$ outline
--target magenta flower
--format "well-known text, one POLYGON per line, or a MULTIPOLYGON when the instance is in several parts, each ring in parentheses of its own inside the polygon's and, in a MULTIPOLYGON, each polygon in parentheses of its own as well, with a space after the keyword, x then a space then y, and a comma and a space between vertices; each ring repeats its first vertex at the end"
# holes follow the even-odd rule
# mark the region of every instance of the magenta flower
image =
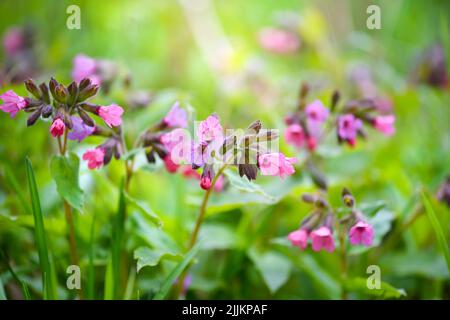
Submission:
POLYGON ((98 111, 98 115, 102 118, 109 127, 118 126, 120 126, 122 122, 122 115, 124 111, 123 108, 115 104, 112 104, 108 106, 103 106, 99 107, 98 111))
POLYGON ((359 221, 350 229, 349 234, 350 242, 352 245, 356 245, 361 244, 367 246, 371 246, 373 242, 374 234, 373 226, 363 221, 359 221))
POLYGON ((171 154, 167 154, 164 158, 163 160, 165 167, 169 173, 175 173, 178 169, 179 165, 175 163, 172 159, 171 154))
POLYGON ((72 72, 72 77, 74 81, 79 82, 85 78, 89 78, 92 84, 96 85, 100 85, 101 81, 100 77, 96 74, 97 68, 97 63, 94 59, 82 54, 78 54, 73 61, 74 66, 72 72))
POLYGON ((296 147, 302 147, 305 141, 305 134, 303 129, 300 125, 295 123, 288 126, 285 131, 285 139, 287 143, 296 147))
POLYGON ((65 124, 64 123, 60 118, 56 118, 53 122, 50 128, 50 132, 54 138, 55 137, 62 136, 64 132, 65 128, 65 124))
POLYGON ((328 118, 329 114, 329 113, 328 109, 324 106, 320 100, 316 100, 306 106, 305 112, 308 120, 316 121, 319 122, 323 122, 328 118))
POLYGON ((200 123, 197 129, 197 136, 200 142, 200 143, 209 142, 217 139, 221 142, 223 139, 223 129, 220 123, 218 116, 213 114, 206 119, 200 123))
POLYGON ((373 120, 373 124, 376 129, 382 133, 387 136, 393 135, 395 133, 395 129, 394 125, 395 121, 395 116, 393 115, 387 115, 383 116, 378 116, 373 120))
POLYGON ((86 161, 88 161, 88 168, 92 170, 95 169, 101 168, 103 164, 105 154, 105 150, 99 147, 97 148, 86 151, 83 155, 82 159, 86 161))
POLYGON ((202 189, 206 190, 210 189, 212 184, 211 177, 209 176, 203 176, 200 181, 200 185, 202 189))
POLYGON ((296 246, 303 250, 307 247, 308 241, 308 231, 305 229, 300 229, 289 233, 288 238, 288 240, 293 244, 291 245, 296 246))
POLYGON ((0 99, 2 99, 4 103, 3 105, 0 105, 0 109, 4 112, 9 113, 11 118, 15 116, 17 112, 26 107, 27 103, 23 97, 19 96, 12 90, 9 90, 1 95, 0 94, 0 99))
POLYGON ((10 28, 6 33, 3 40, 4 49, 9 56, 13 56, 24 48, 25 44, 25 40, 24 38, 23 31, 19 28, 10 28))
POLYGON ((312 241, 312 247, 314 251, 319 251, 323 248, 327 251, 332 253, 335 249, 335 245, 333 236, 332 232, 329 227, 323 226, 313 231, 312 231, 310 236, 312 241))
POLYGON ((362 121, 354 116, 353 114, 347 114, 340 116, 338 119, 338 134, 340 138, 346 141, 353 145, 355 142, 358 131, 358 130, 362 128, 362 121))
POLYGON ((178 127, 182 128, 186 128, 187 126, 187 117, 188 119, 187 112, 183 109, 181 108, 179 102, 176 102, 171 108, 167 115, 165 116, 163 120, 166 126, 173 128, 178 127))
POLYGON ((258 161, 262 175, 267 175, 272 176, 277 175, 283 178, 294 173, 295 171, 293 164, 298 160, 295 158, 290 158, 286 157, 281 153, 267 153, 269 154, 264 154, 258 157, 258 161))
POLYGON ((82 119, 78 117, 72 116, 71 119, 73 125, 72 129, 73 130, 68 133, 68 139, 72 140, 76 140, 80 142, 90 135, 95 131, 95 126, 90 127, 84 123, 82 119))
POLYGON ((273 53, 280 54, 288 54, 296 52, 300 46, 300 42, 298 36, 291 32, 279 29, 270 28, 266 28, 261 31, 259 35, 259 41, 261 46, 266 50, 273 53))

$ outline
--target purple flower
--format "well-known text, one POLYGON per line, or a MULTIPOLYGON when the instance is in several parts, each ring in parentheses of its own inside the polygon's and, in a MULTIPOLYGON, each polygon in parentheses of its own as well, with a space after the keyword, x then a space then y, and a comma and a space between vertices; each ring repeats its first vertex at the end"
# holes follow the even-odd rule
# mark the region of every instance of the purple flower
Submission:
POLYGON ((296 52, 300 46, 300 42, 298 36, 291 32, 280 29, 268 28, 263 29, 259 35, 259 41, 261 46, 266 50, 273 53, 278 54, 290 54, 296 52))
POLYGON ((197 136, 200 142, 201 143, 206 142, 210 142, 217 139, 223 142, 223 129, 220 123, 218 116, 213 114, 206 119, 200 123, 197 129, 197 136))
POLYGON ((25 44, 25 40, 24 38, 23 31, 19 28, 10 28, 6 33, 3 40, 3 45, 6 52, 9 56, 13 56, 17 53, 22 50, 25 44))
POLYGON ((167 126, 173 128, 178 127, 183 128, 187 127, 187 112, 183 109, 180 106, 179 102, 176 102, 171 108, 167 115, 164 117, 163 121, 166 125, 167 126))
POLYGON ((350 241, 352 245, 359 245, 359 244, 367 246, 371 246, 373 242, 374 235, 374 231, 373 226, 363 221, 359 221, 350 229, 349 234, 350 241))
POLYGON ((395 116, 393 115, 386 115, 384 116, 378 116, 373 120, 373 124, 375 128, 376 129, 382 133, 387 136, 391 136, 395 133, 395 129, 394 125, 395 121, 395 116))
POLYGON ((354 116, 353 114, 347 114, 340 116, 338 119, 338 134, 340 138, 348 142, 352 145, 354 145, 358 131, 358 130, 362 128, 362 121, 354 116))
POLYGON ((78 117, 72 116, 71 118, 73 126, 72 130, 68 133, 68 139, 72 140, 76 140, 80 142, 90 135, 95 131, 95 126, 91 127, 85 124, 82 119, 78 117))
POLYGON ((324 122, 328 117, 329 113, 328 109, 324 106, 320 100, 316 100, 306 106, 305 112, 308 119, 309 120, 320 122, 324 122))

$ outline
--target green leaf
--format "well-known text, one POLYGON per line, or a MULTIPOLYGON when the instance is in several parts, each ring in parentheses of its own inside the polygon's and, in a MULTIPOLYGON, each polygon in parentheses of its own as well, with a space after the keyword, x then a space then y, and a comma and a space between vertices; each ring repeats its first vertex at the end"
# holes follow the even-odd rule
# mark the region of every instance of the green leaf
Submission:
POLYGON ((144 214, 145 218, 147 218, 159 228, 163 227, 163 223, 162 221, 153 211, 148 205, 146 202, 139 200, 135 199, 125 192, 125 198, 128 204, 142 212, 144 214))
POLYGON ((224 172, 228 179, 228 180, 232 186, 238 190, 243 191, 250 193, 255 193, 260 195, 268 199, 273 202, 275 201, 275 198, 264 191, 262 187, 255 183, 250 181, 245 177, 240 177, 235 171, 231 170, 227 170, 224 172))
POLYGON ((26 161, 26 169, 27 177, 31 200, 35 229, 34 227, 35 235, 35 240, 38 250, 40 265, 42 274, 43 288, 45 288, 44 295, 44 299, 55 299, 56 297, 55 290, 52 283, 52 272, 49 257, 49 250, 47 244, 43 215, 42 214, 38 191, 34 173, 31 162, 27 156, 26 161))
POLYGON ((425 209, 429 220, 436 235, 437 241, 446 261, 449 272, 450 274, 450 256, 448 244, 445 236, 436 214, 434 209, 432 205, 425 194, 426 193, 422 193, 422 198, 425 209))
POLYGON ((13 172, 9 166, 5 164, 5 175, 6 179, 10 185, 14 190, 15 194, 17 195, 24 210, 26 214, 31 214, 31 207, 24 194, 23 190, 20 186, 13 172))
POLYGON ((111 262, 113 282, 113 291, 114 297, 116 300, 119 296, 120 278, 120 273, 121 263, 120 258, 122 247, 125 228, 126 208, 125 192, 122 188, 122 184, 121 183, 120 190, 119 205, 117 214, 114 218, 113 224, 112 245, 111 262))
POLYGON ((235 231, 229 226, 222 224, 214 223, 216 224, 209 223, 203 225, 201 229, 199 238, 203 240, 203 244, 202 249, 210 250, 215 249, 226 249, 235 248, 237 241, 237 237, 235 231))
POLYGON ((79 158, 74 154, 72 153, 67 157, 56 155, 52 158, 50 167, 52 176, 56 183, 58 192, 62 198, 66 200, 71 206, 82 213, 84 200, 83 193, 79 185, 79 158))
POLYGON ((139 272, 142 268, 146 266, 153 267, 159 264, 161 260, 165 258, 173 260, 179 260, 181 257, 181 255, 177 253, 159 249, 158 248, 140 247, 134 251, 134 259, 137 259, 137 272, 139 272))
POLYGON ((183 258, 167 277, 164 281, 158 293, 155 295, 154 300, 160 300, 164 299, 170 290, 173 285, 175 281, 189 264, 198 252, 201 246, 201 241, 200 241, 190 250, 189 250, 183 258))
POLYGON ((291 261, 287 258, 276 251, 269 251, 262 253, 258 252, 257 250, 252 248, 248 251, 248 255, 255 265, 260 272, 265 282, 269 289, 272 294, 276 292, 289 278, 292 266, 291 261))
POLYGON ((406 292, 402 289, 398 289, 387 283, 381 281, 380 285, 380 289, 369 289, 367 283, 367 279, 359 277, 353 278, 346 281, 345 284, 346 289, 350 292, 359 293, 370 296, 378 298, 385 299, 400 298, 406 296, 406 292))

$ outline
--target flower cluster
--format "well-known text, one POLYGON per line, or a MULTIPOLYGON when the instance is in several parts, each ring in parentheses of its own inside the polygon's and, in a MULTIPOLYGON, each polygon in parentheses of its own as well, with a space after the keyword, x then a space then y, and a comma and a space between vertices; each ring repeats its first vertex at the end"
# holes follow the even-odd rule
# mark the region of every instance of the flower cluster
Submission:
POLYGON ((350 244, 357 245, 372 246, 374 235, 374 229, 372 225, 368 223, 366 218, 360 211, 355 208, 355 202, 353 197, 347 189, 343 189, 342 198, 345 207, 349 209, 350 213, 340 219, 337 218, 337 213, 330 206, 327 201, 320 197, 308 194, 303 195, 302 199, 306 202, 314 205, 314 211, 305 218, 302 222, 299 229, 292 232, 287 236, 292 245, 296 246, 303 250, 306 248, 310 239, 313 251, 319 251, 323 249, 332 253, 335 249, 334 227, 339 224, 347 231, 350 244))
MULTIPOLYGON (((255 121, 245 130, 229 130, 230 132, 225 133, 219 118, 215 113, 199 123, 195 131, 195 139, 191 139, 189 134, 186 130, 176 129, 163 135, 159 139, 147 137, 145 147, 152 143, 151 152, 156 152, 164 161, 167 167, 176 171, 180 165, 190 164, 191 168, 184 167, 183 171, 186 176, 197 177, 196 170, 201 168, 200 185, 203 189, 207 190, 211 188, 216 175, 217 168, 223 165, 237 166, 240 177, 246 176, 248 180, 256 179, 258 171, 263 175, 267 175, 284 177, 294 173, 293 164, 297 159, 285 157, 282 153, 269 151, 261 145, 264 141, 266 143, 278 138, 274 130, 263 130, 260 121, 255 121)), ((216 185, 223 185, 223 179, 220 175, 215 181, 216 185)), ((153 160, 154 156, 148 153, 149 160, 153 160)))
POLYGON ((341 108, 337 107, 340 97, 339 93, 335 91, 332 96, 330 109, 326 108, 320 100, 315 100, 307 105, 305 99, 309 90, 307 85, 302 85, 298 107, 296 111, 285 118, 285 122, 287 126, 285 133, 285 139, 287 143, 298 148, 306 146, 310 151, 314 151, 320 141, 326 133, 327 123, 330 127, 335 126, 338 140, 339 143, 347 143, 351 146, 355 146, 357 137, 359 136, 364 137, 366 136, 363 126, 364 123, 368 124, 380 132, 388 136, 395 134, 395 116, 391 114, 375 114, 378 110, 375 101, 371 99, 352 100, 341 108))
POLYGON ((72 79, 78 83, 87 78, 95 85, 102 86, 102 90, 106 92, 108 91, 113 81, 116 77, 118 72, 117 67, 113 62, 107 60, 101 59, 97 60, 83 54, 79 54, 73 59, 72 79))
POLYGON ((25 80, 26 89, 31 93, 33 97, 20 97, 12 89, 0 95, 3 101, 0 110, 8 113, 13 117, 21 110, 31 114, 26 121, 28 126, 34 125, 39 118, 51 119, 50 132, 53 137, 60 137, 67 133, 68 139, 80 141, 90 135, 98 135, 108 137, 106 142, 94 150, 90 150, 83 155, 83 159, 88 161, 89 169, 98 168, 111 160, 112 155, 119 159, 122 149, 120 137, 123 109, 119 105, 99 106, 87 101, 97 94, 99 86, 93 83, 87 78, 83 79, 78 83, 74 81, 66 87, 52 78, 48 84, 42 82, 38 87, 32 79, 25 80), (115 128, 110 130, 96 124, 91 115, 95 115, 101 118, 109 128, 115 128))

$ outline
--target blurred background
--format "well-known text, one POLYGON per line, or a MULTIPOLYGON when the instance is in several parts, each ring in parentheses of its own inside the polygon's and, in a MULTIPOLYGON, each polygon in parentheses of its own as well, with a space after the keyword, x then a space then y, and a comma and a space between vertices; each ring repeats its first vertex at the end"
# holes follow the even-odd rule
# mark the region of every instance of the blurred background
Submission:
MULTIPOLYGON (((63 83, 70 83, 74 56, 83 54, 103 61, 107 89, 103 88, 97 103, 117 103, 125 108, 124 129, 130 144, 143 129, 159 120, 177 99, 189 109, 191 118, 200 120, 216 111, 227 128, 242 128, 259 118, 267 128, 285 129, 284 117, 296 107, 300 83, 307 82, 310 87, 309 99, 320 99, 327 105, 333 90, 339 90, 344 101, 366 97, 377 98, 380 110, 396 114, 396 134, 390 139, 370 131, 368 139, 353 149, 335 144, 336 137, 331 135, 319 152, 318 164, 329 185, 327 193, 332 204, 340 204, 340 190, 345 186, 351 189, 359 204, 370 208, 383 200, 383 210, 372 219, 380 225, 377 247, 350 253, 350 274, 356 278, 367 277, 366 266, 379 264, 383 280, 391 287, 381 298, 405 297, 411 299, 448 299, 450 295, 449 272, 434 231, 421 206, 421 191, 429 194, 448 243, 449 221, 449 187, 445 179, 450 173, 450 102, 447 77, 450 52, 449 2, 444 0, 418 1, 381 1, 203 0, 129 1, 2 0, 0 4, 0 33, 3 38, 3 49, 0 55, 0 84, 3 92, 12 88, 19 94, 26 95, 22 81, 29 77, 43 82, 53 76, 63 83), (381 29, 369 30, 366 23, 370 14, 365 10, 374 3, 381 9, 381 29), (68 30, 66 8, 75 3, 80 9, 80 29, 68 30)), ((304 252, 285 244, 285 237, 311 209, 299 200, 301 193, 316 191, 313 179, 298 169, 298 175, 279 182, 263 179, 258 183, 277 200, 271 201, 230 188, 214 195, 202 233, 208 240, 190 274, 186 297, 210 299, 339 299, 341 290, 338 254, 304 252)), ((37 253, 33 238, 33 219, 29 210, 24 158, 28 155, 33 163, 60 286, 58 298, 72 298, 74 294, 65 289, 65 267, 68 257, 62 206, 48 169, 50 157, 57 149, 43 121, 27 129, 24 113, 11 120, 6 113, 0 113, 0 248, 9 255, 0 262, 0 275, 8 297, 21 298, 18 287, 7 267, 11 265, 21 279, 29 285, 33 298, 40 298, 42 293, 37 253)), ((148 206, 165 224, 158 229, 137 211, 128 222, 126 249, 137 258, 139 272, 124 280, 125 294, 119 298, 150 299, 176 262, 193 226, 202 194, 195 182, 142 163, 129 192, 148 206), (158 261, 146 262, 139 247, 163 251, 158 261)), ((75 215, 82 265, 87 265, 90 252, 94 258, 94 276, 90 277, 91 298, 103 298, 105 275, 111 239, 111 218, 117 209, 119 184, 124 170, 118 160, 107 167, 92 173, 82 162, 80 177, 86 200, 85 213, 75 215)), ((82 144, 71 142, 70 149, 80 155, 89 147, 97 144, 98 138, 92 137, 82 144)), ((280 147, 287 155, 302 158, 302 151, 289 146, 281 138, 280 147)), ((355 285, 349 298, 376 298, 355 285)))

